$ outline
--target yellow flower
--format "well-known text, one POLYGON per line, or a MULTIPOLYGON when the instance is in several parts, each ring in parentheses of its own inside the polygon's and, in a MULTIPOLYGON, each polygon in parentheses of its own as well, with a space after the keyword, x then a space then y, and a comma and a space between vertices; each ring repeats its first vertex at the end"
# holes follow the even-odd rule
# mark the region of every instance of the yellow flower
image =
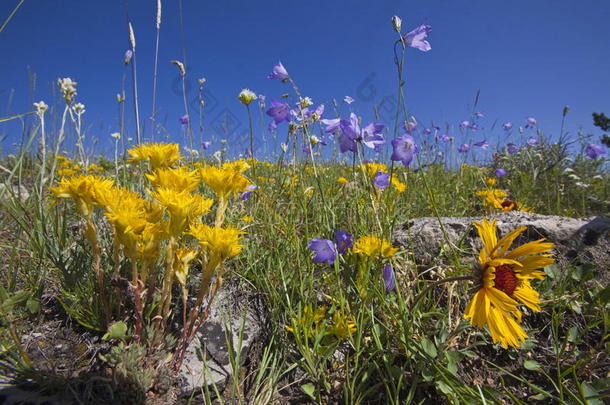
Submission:
POLYGON ((249 224, 252 223, 253 219, 251 216, 245 215, 247 216, 243 216, 242 219, 245 223, 249 224))
POLYGON ((497 189, 488 189, 486 190, 481 190, 476 192, 477 196, 482 197, 485 203, 489 206, 497 208, 501 208, 501 203, 507 195, 504 191, 497 189))
POLYGON ((135 258, 138 250, 138 243, 143 232, 149 223, 147 220, 147 211, 146 206, 149 202, 139 197, 136 193, 124 188, 113 188, 108 194, 104 205, 107 211, 105 215, 109 222, 113 227, 119 242, 123 245, 125 254, 131 258, 135 258))
POLYGON ((383 173, 387 173, 387 165, 380 163, 367 163, 358 167, 362 168, 371 180, 374 179, 374 178, 378 171, 382 171, 383 173))
POLYGON ((382 256, 386 258, 392 258, 399 248, 393 248, 390 242, 381 239, 373 235, 368 235, 362 237, 355 241, 353 248, 353 253, 356 254, 363 255, 371 257, 382 256))
MULTIPOLYGON (((326 315, 327 307, 323 305, 317 309, 314 313, 309 305, 305 305, 300 316, 295 319, 293 324, 297 326, 308 337, 313 337, 318 334, 323 326, 323 322, 326 315)), ((285 328, 290 332, 294 334, 294 328, 285 324, 285 328)))
POLYGON ((148 160, 151 168, 153 170, 160 168, 170 167, 183 157, 179 154, 179 144, 174 144, 157 143, 153 144, 143 144, 128 150, 130 156, 129 162, 136 162, 144 160, 148 160))
POLYGON ((344 177, 340 177, 337 179, 337 183, 344 184, 348 183, 348 180, 344 177))
POLYGON ((197 257, 197 251, 193 249, 180 247, 176 252, 176 260, 174 260, 174 276, 176 280, 184 287, 186 284, 186 278, 188 274, 189 266, 190 262, 197 257))
POLYGON ((403 193, 406 189, 406 185, 398 180, 396 177, 397 176, 392 176, 391 183, 399 193, 403 193))
POLYGON ((104 168, 96 165, 97 164, 93 163, 89 165, 87 169, 87 172, 93 173, 97 172, 102 173, 104 170, 104 168))
POLYGON ((108 179, 104 179, 90 175, 84 176, 79 174, 79 176, 68 178, 62 178, 56 187, 50 188, 50 193, 55 199, 66 198, 71 198, 75 200, 77 208, 86 218, 90 216, 95 205, 101 206, 105 197, 111 190, 114 181, 108 179))
POLYGON ((509 233, 498 242, 496 234, 496 218, 490 224, 485 217, 482 223, 474 222, 484 246, 479 255, 480 266, 477 271, 476 278, 478 290, 466 308, 464 317, 471 320, 471 325, 475 325, 481 328, 487 324, 491 333, 494 343, 499 341, 505 349, 509 346, 520 347, 519 339, 523 343, 527 335, 519 325, 522 314, 517 307, 520 302, 534 311, 540 311, 540 305, 539 295, 530 285, 530 279, 543 279, 546 275, 539 269, 554 263, 550 250, 555 246, 551 243, 543 243, 544 239, 527 243, 508 251, 512 243, 527 227, 520 227, 509 233))
POLYGON ((330 334, 334 334, 338 339, 346 339, 358 330, 357 329, 355 322, 345 314, 340 313, 337 310, 333 315, 333 325, 329 331, 330 334))
POLYGON ((240 245, 241 237, 242 232, 235 228, 231 227, 224 228, 218 227, 213 227, 203 224, 199 224, 190 227, 191 235, 198 239, 203 250, 207 251, 210 256, 217 256, 221 261, 235 256, 241 252, 243 245, 240 245))
POLYGON ((146 174, 146 176, 152 185, 156 188, 165 188, 177 191, 186 191, 191 192, 196 190, 200 182, 197 171, 196 170, 190 171, 185 167, 180 167, 176 169, 170 168, 159 168, 150 174, 146 174))
POLYGON ((152 195, 160 204, 166 208, 170 217, 169 228, 170 235, 177 236, 184 231, 187 226, 195 221, 200 219, 200 217, 208 213, 213 203, 213 199, 208 199, 198 194, 192 194, 187 190, 179 192, 166 188, 162 188, 152 195))
POLYGON ((242 173, 249 169, 250 165, 243 159, 241 159, 233 162, 226 162, 222 164, 222 168, 226 170, 230 170, 235 172, 242 173))
POLYGON ((492 178, 486 177, 484 180, 487 187, 493 187, 497 182, 497 178, 492 178))
POLYGON ((226 200, 233 194, 245 191, 246 187, 250 185, 250 182, 241 174, 232 170, 220 169, 213 166, 207 166, 199 170, 200 178, 211 188, 212 188, 219 198, 226 200))

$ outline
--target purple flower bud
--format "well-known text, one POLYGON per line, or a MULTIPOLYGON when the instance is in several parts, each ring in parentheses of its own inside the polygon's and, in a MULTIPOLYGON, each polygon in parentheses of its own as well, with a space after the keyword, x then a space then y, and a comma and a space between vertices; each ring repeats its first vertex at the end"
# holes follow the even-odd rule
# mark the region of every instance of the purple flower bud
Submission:
POLYGON ((439 140, 443 141, 444 142, 450 141, 450 137, 446 134, 443 134, 439 135, 439 140))
POLYGON ((526 118, 526 124, 525 128, 532 128, 536 126, 537 122, 535 118, 530 116, 526 118))
POLYGON ((510 130, 512 128, 512 124, 509 120, 509 122, 504 123, 502 127, 506 131, 510 130))
POLYGON ((128 49, 125 53, 124 56, 124 64, 127 65, 129 64, 132 58, 133 54, 133 52, 132 51, 128 49))
POLYGON ((466 120, 465 120, 461 122, 459 126, 462 129, 468 129, 466 128, 470 127, 470 121, 466 120))
POLYGON ((432 132, 432 130, 428 128, 425 128, 423 131, 424 134, 427 135, 431 134, 432 132))
POLYGON ((272 73, 268 75, 269 80, 270 79, 275 79, 284 80, 288 78, 289 76, 287 71, 280 61, 278 61, 278 62, 273 68, 272 73))
POLYGON ((478 142, 477 141, 474 145, 481 148, 485 150, 488 149, 489 145, 486 139, 483 140, 478 142))
POLYGON ((246 187, 246 191, 242 193, 242 197, 241 197, 243 201, 246 201, 252 193, 256 188, 256 185, 253 185, 253 184, 246 187))
POLYGON ((350 104, 354 102, 354 99, 351 97, 347 95, 346 95, 343 100, 348 104, 350 104))
POLYGON ((205 141, 203 143, 202 141, 202 146, 203 150, 207 150, 210 147, 211 143, 212 142, 205 141))
POLYGON ((385 286, 386 291, 391 292, 395 287, 395 283, 393 271, 390 265, 387 263, 384 267, 383 272, 383 278, 385 286))
POLYGON ((519 149, 518 148, 514 143, 508 143, 507 146, 507 151, 509 154, 513 154, 517 153, 519 149))
POLYGON ((180 123, 183 125, 187 125, 189 122, 189 118, 186 114, 179 118, 180 123))
POLYGON ((537 146, 539 144, 539 140, 536 138, 532 136, 528 138, 526 142, 528 146, 537 146))
POLYGON ((495 172, 496 177, 500 178, 506 175, 506 171, 504 169, 500 168, 497 168, 495 172))
POLYGON ((484 117, 484 113, 480 111, 478 112, 476 112, 475 115, 477 118, 481 118, 484 117))

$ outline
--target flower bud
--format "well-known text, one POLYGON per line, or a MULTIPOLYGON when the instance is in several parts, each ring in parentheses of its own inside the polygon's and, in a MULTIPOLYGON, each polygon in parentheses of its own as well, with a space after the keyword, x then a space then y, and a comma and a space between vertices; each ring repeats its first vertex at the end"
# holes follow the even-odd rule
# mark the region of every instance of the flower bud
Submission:
POLYGON ((401 20, 398 16, 394 15, 391 19, 393 26, 396 32, 400 34, 401 30, 401 25, 402 21, 401 20))

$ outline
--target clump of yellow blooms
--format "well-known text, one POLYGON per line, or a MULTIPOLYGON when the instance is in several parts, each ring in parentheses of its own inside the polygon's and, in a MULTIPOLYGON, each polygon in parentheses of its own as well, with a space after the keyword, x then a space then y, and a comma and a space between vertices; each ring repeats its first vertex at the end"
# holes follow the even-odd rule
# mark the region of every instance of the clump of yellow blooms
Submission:
POLYGON ((342 311, 339 309, 333 310, 332 322, 327 317, 327 309, 326 305, 321 305, 315 312, 309 305, 305 305, 293 320, 291 325, 285 325, 286 330, 293 334, 299 340, 303 337, 309 339, 315 339, 320 333, 324 333, 324 338, 333 337, 338 340, 344 340, 348 338, 358 330, 356 324, 346 311, 342 311))
MULTIPOLYGON (((181 158, 177 144, 142 144, 129 150, 130 162, 149 161, 149 170, 145 177, 148 181, 144 195, 121 186, 114 185, 113 181, 92 175, 79 175, 69 159, 58 156, 60 172, 69 170, 50 192, 54 199, 72 199, 87 224, 86 236, 94 250, 96 275, 104 303, 108 324, 110 320, 110 313, 105 296, 102 271, 100 265, 101 254, 92 217, 95 207, 101 208, 113 231, 115 276, 120 278, 122 252, 131 269, 130 285, 134 292, 133 296, 135 311, 135 340, 139 342, 144 320, 144 305, 156 305, 155 331, 162 331, 171 312, 172 286, 175 282, 182 287, 182 303, 186 306, 188 294, 187 279, 191 263, 197 259, 202 263, 201 281, 196 303, 187 320, 185 310, 183 334, 172 364, 179 367, 184 350, 207 316, 207 311, 222 281, 223 262, 239 254, 242 249, 242 233, 236 228, 223 226, 224 214, 231 196, 244 191, 251 182, 242 174, 250 167, 247 161, 228 162, 221 168, 207 166, 194 170, 176 166, 181 158), (213 227, 204 223, 205 216, 211 211, 214 201, 199 192, 201 182, 213 190, 218 199, 216 218, 213 227), (162 269, 157 266, 160 252, 164 252, 162 269), (218 278, 210 292, 211 280, 215 274, 218 278), (160 288, 160 298, 153 293, 160 288), (207 297, 206 311, 202 306, 207 297)), ((99 172, 97 166, 91 165, 88 171, 99 172)), ((121 294, 117 292, 120 307, 121 294)))
POLYGON ((155 144, 143 144, 128 150, 130 157, 127 161, 132 162, 138 162, 144 160, 148 161, 152 170, 155 170, 159 168, 170 167, 177 163, 178 160, 182 159, 179 150, 179 144, 171 144, 157 143, 155 144))
POLYGON ((362 237, 355 241, 352 250, 353 253, 362 257, 366 256, 374 258, 377 257, 391 258, 399 249, 392 247, 391 243, 376 236, 372 235, 368 235, 362 237))

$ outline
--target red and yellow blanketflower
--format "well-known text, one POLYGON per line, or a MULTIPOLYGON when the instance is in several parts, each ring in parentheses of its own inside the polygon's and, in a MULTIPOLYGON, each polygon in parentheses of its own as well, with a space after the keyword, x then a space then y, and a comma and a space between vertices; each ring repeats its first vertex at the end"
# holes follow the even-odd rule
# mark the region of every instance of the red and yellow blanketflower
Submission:
POLYGON ((517 307, 520 302, 534 311, 540 312, 540 302, 539 295, 530 285, 530 279, 541 279, 545 278, 545 272, 538 270, 555 262, 551 250, 555 245, 542 239, 527 243, 508 251, 512 243, 527 227, 520 227, 512 231, 498 241, 496 234, 496 218, 490 223, 484 217, 482 223, 474 222, 484 246, 479 255, 480 264, 476 273, 476 280, 478 284, 478 290, 466 308, 464 317, 471 320, 471 324, 483 328, 487 323, 494 342, 500 342, 505 349, 509 346, 518 347, 524 342, 527 335, 520 326, 522 314, 517 307))

